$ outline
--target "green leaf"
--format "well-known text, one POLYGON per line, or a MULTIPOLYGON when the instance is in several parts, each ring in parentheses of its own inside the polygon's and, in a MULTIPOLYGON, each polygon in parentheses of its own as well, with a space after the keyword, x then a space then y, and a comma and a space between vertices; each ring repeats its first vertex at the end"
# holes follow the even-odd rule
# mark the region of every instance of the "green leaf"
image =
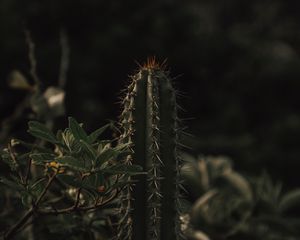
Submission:
POLYGON ((120 153, 111 148, 107 148, 103 150, 102 153, 99 154, 96 159, 96 163, 95 166, 98 167, 102 166, 103 164, 113 158, 118 157, 116 156, 120 153))
POLYGON ((21 193, 21 198, 22 204, 26 207, 30 207, 32 203, 32 199, 33 201, 31 194, 29 192, 23 191, 21 193))
POLYGON ((56 137, 58 140, 59 141, 62 143, 64 142, 63 137, 63 131, 62 130, 58 130, 56 134, 56 137))
POLYGON ((78 188, 82 187, 82 182, 77 178, 75 176, 63 174, 61 174, 57 176, 58 179, 68 185, 74 187, 78 188))
POLYGON ((36 121, 31 121, 27 124, 29 125, 29 129, 28 132, 35 137, 36 137, 41 139, 55 144, 59 143, 55 136, 45 125, 40 123, 36 121))
POLYGON ((72 169, 80 171, 87 171, 89 170, 85 167, 84 162, 80 161, 77 159, 73 157, 69 156, 62 156, 64 157, 59 157, 54 160, 64 166, 70 167, 72 169))
POLYGON ((124 143, 126 144, 118 144, 114 149, 121 152, 129 150, 128 149, 128 147, 132 144, 128 143, 124 143))
POLYGON ((42 183, 46 181, 46 178, 41 178, 39 179, 30 186, 30 192, 33 196, 38 197, 42 192, 45 186, 45 185, 46 184, 42 183))
POLYGON ((62 135, 63 140, 65 144, 69 149, 70 151, 77 153, 79 152, 81 147, 79 141, 75 139, 74 135, 73 134, 70 129, 66 128, 68 129, 65 129, 62 135))
POLYGON ((138 165, 116 165, 118 166, 113 166, 108 168, 102 169, 100 170, 106 173, 115 174, 123 174, 130 175, 147 174, 144 172, 142 172, 142 167, 138 165))
POLYGON ((139 181, 131 180, 129 181, 127 181, 119 182, 110 186, 109 188, 109 192, 110 192, 115 189, 118 188, 122 188, 127 185, 129 184, 133 184, 138 182, 139 181))
POLYGON ((9 187, 14 190, 21 191, 25 190, 24 189, 23 186, 17 183, 7 179, 8 178, 2 177, 0 179, 0 183, 1 183, 9 187))
POLYGON ((48 162, 54 161, 54 160, 56 156, 54 154, 46 153, 32 153, 34 154, 30 154, 30 158, 32 158, 33 162, 36 164, 44 164, 48 162))
POLYGON ((107 124, 102 127, 98 129, 91 133, 88 137, 88 142, 90 143, 94 143, 99 137, 107 128, 111 126, 111 124, 107 124))
POLYGON ((84 130, 74 118, 70 117, 69 118, 69 127, 71 131, 75 138, 75 139, 79 140, 83 140, 87 142, 88 141, 88 137, 85 131, 84 130))
POLYGON ((96 174, 91 174, 91 175, 87 177, 83 180, 84 184, 90 188, 95 189, 99 186, 102 185, 104 185, 104 177, 102 173, 94 173, 96 174))
POLYGON ((97 156, 97 151, 90 145, 84 141, 82 140, 80 140, 80 143, 82 147, 91 159, 91 160, 95 160, 97 156))
POLYGON ((12 172, 13 171, 17 171, 18 167, 19 169, 19 165, 16 161, 15 162, 12 158, 7 148, 6 148, 1 151, 1 158, 4 163, 8 164, 12 172))
POLYGON ((37 144, 33 144, 25 142, 19 139, 14 139, 14 140, 16 143, 21 145, 31 150, 37 150, 50 153, 53 151, 51 149, 39 146, 37 144))

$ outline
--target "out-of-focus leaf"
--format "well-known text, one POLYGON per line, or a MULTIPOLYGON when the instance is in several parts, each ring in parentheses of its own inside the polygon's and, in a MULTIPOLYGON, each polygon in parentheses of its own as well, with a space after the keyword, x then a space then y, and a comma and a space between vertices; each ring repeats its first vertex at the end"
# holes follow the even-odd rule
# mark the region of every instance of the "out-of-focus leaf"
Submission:
POLYGON ((94 143, 105 130, 111 126, 111 124, 107 124, 102 127, 98 129, 91 133, 88 137, 88 142, 90 143, 94 143))
POLYGON ((82 182, 77 178, 75 176, 63 174, 61 174, 57 176, 58 179, 68 185, 74 187, 78 188, 82 187, 82 182))
POLYGON ((45 182, 46 178, 41 178, 39 179, 32 184, 31 183, 30 190, 31 194, 35 196, 36 197, 40 195, 44 188, 44 185, 46 185, 42 182, 45 182))
POLYGON ((97 151, 90 145, 84 141, 82 140, 80 140, 80 143, 82 147, 82 149, 84 149, 86 153, 87 153, 91 160, 95 160, 97 156, 97 151))
POLYGON ((210 239, 204 232, 200 231, 195 231, 192 236, 193 238, 193 240, 210 240, 210 239))
POLYGON ((63 141, 64 141, 66 146, 68 147, 70 151, 75 152, 79 152, 81 147, 79 141, 75 139, 74 135, 73 134, 70 129, 66 128, 62 135, 63 141))
POLYGON ((45 125, 40 123, 36 121, 31 121, 27 124, 29 125, 29 129, 28 132, 32 135, 43 140, 56 144, 59 143, 55 136, 45 125))
POLYGON ((138 182, 133 180, 132 180, 130 181, 119 182, 115 184, 114 184, 109 187, 109 191, 111 191, 118 188, 121 188, 129 184, 132 184, 138 182))
POLYGON ((142 172, 142 167, 138 165, 116 165, 118 166, 114 166, 102 169, 101 171, 106 172, 104 173, 119 174, 135 175, 142 174, 147 174, 144 172, 142 172))
POLYGON ((26 207, 30 207, 32 203, 32 197, 29 192, 23 191, 21 193, 21 198, 22 204, 26 207))
POLYGON ((3 161, 4 162, 9 165, 9 166, 11 170, 12 171, 16 171, 18 169, 19 165, 17 162, 12 159, 10 154, 7 148, 6 148, 1 151, 1 157, 3 161))
POLYGON ((30 158, 32 158, 33 162, 33 163, 38 164, 44 164, 48 162, 54 161, 54 160, 56 156, 54 154, 46 153, 32 153, 34 154, 30 154, 30 158))
POLYGON ((79 140, 83 140, 87 142, 88 141, 88 137, 85 131, 84 130, 74 118, 70 117, 69 118, 69 127, 71 131, 75 138, 75 139, 79 140))
POLYGON ((59 157, 54 160, 64 166, 70 167, 72 169, 80 171, 88 171, 88 170, 85 166, 84 162, 80 161, 77 159, 73 157, 69 156, 62 156, 64 157, 59 157))
POLYGON ((65 111, 64 104, 65 94, 64 90, 61 89, 56 87, 48 87, 44 93, 43 95, 47 103, 50 110, 50 114, 55 117, 59 116, 64 115, 65 111))
POLYGON ((118 144, 114 149, 121 152, 122 151, 128 150, 126 149, 131 145, 128 143, 124 143, 126 144, 118 144))
POLYGON ((58 130, 56 134, 56 136, 57 140, 61 142, 62 144, 63 142, 63 134, 62 130, 58 130))
POLYGON ((11 88, 26 90, 32 90, 33 88, 33 86, 31 86, 23 74, 18 70, 14 70, 9 74, 8 79, 8 83, 11 88))
POLYGON ((220 188, 223 189, 229 189, 233 190, 239 195, 249 201, 252 201, 253 197, 252 195, 252 191, 249 184, 244 177, 243 177, 239 174, 233 171, 229 172, 227 172, 221 175, 217 178, 215 182, 215 186, 220 188))
POLYGON ((107 148, 105 149, 97 156, 96 161, 96 162, 95 166, 98 167, 102 166, 103 164, 111 159, 115 158, 115 157, 120 153, 111 148, 107 148))
POLYGON ((96 174, 93 174, 85 178, 83 181, 85 185, 90 187, 91 188, 95 189, 99 186, 104 185, 104 178, 103 174, 99 173, 94 173, 96 174))
POLYGON ((14 190, 21 191, 25 190, 24 189, 21 185, 4 177, 1 177, 0 179, 0 183, 1 183, 9 187, 14 190))
POLYGON ((282 214, 283 213, 295 207, 300 207, 300 188, 297 188, 285 194, 282 198, 279 204, 279 210, 282 214))
POLYGON ((30 98, 30 104, 32 111, 36 113, 38 117, 42 117, 44 118, 49 115, 49 108, 47 104, 46 100, 43 95, 39 92, 35 92, 30 98))
POLYGON ((227 172, 231 172, 232 170, 232 166, 230 158, 226 157, 228 156, 224 156, 220 155, 222 156, 207 156, 206 159, 206 163, 209 176, 212 180, 223 174, 227 172))
POLYGON ((36 144, 34 144, 28 143, 19 139, 13 139, 15 143, 15 144, 19 144, 31 150, 38 150, 42 152, 52 153, 52 150, 48 148, 39 146, 36 144))

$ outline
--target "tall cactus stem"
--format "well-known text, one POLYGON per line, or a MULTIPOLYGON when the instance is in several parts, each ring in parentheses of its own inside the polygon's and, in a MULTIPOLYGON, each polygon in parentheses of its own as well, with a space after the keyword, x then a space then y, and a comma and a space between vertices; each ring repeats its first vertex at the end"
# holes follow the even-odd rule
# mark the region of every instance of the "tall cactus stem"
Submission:
POLYGON ((128 164, 136 163, 142 166, 148 174, 136 177, 137 182, 132 191, 130 187, 125 188, 121 197, 120 215, 121 217, 118 230, 118 239, 127 240, 171 240, 175 239, 180 240, 184 238, 180 230, 180 224, 179 220, 180 210, 180 168, 181 164, 177 149, 178 143, 178 137, 177 106, 175 94, 169 75, 154 60, 150 60, 145 66, 142 66, 138 73, 134 75, 123 100, 123 110, 121 114, 120 121, 122 132, 120 139, 121 142, 129 142, 131 145, 131 154, 124 160, 128 164))

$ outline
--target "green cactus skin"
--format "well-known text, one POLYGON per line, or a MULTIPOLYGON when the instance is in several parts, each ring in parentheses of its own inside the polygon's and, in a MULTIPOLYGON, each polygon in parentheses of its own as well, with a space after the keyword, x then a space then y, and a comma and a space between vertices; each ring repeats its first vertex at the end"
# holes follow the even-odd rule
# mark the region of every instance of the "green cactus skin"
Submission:
POLYGON ((120 138, 120 142, 128 142, 132 144, 131 153, 126 160, 128 165, 134 163, 142 166, 147 173, 136 178, 138 181, 134 187, 125 189, 122 195, 120 214, 121 218, 119 224, 118 235, 118 239, 127 240, 162 240, 185 239, 180 231, 179 220, 180 209, 179 202, 180 196, 179 192, 180 186, 180 159, 177 152, 178 131, 177 122, 177 109, 175 93, 170 80, 168 73, 163 70, 154 62, 141 68, 140 71, 131 78, 132 81, 128 87, 126 96, 123 100, 123 111, 120 118, 123 132, 120 138))

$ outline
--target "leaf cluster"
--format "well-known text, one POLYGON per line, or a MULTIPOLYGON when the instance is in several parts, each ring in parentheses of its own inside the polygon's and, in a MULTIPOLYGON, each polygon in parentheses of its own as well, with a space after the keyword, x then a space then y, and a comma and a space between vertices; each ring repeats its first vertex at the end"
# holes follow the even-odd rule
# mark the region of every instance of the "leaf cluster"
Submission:
MULTIPOLYGON (((0 181, 0 187, 6 186, 10 189, 15 198, 22 202, 23 207, 17 206, 21 209, 38 213, 38 215, 57 215, 71 213, 76 213, 96 210, 105 206, 111 209, 114 201, 123 187, 131 183, 130 176, 138 174, 142 174, 142 168, 137 165, 127 165, 121 160, 129 154, 128 144, 118 144, 111 140, 99 139, 103 132, 111 126, 110 123, 88 134, 84 129, 83 125, 78 123, 74 118, 70 117, 68 127, 63 130, 58 130, 55 134, 42 123, 35 121, 30 121, 28 132, 37 139, 34 143, 30 143, 19 140, 12 140, 10 144, 2 152, 2 159, 6 164, 10 170, 5 176, 1 176, 0 181)), ((24 224, 28 223, 28 219, 24 219, 24 224)), ((6 234, 11 231, 7 229, 6 234)), ((8 215, 13 212, 7 212, 8 215)), ((21 229, 15 229, 16 232, 21 229)))
POLYGON ((300 224, 299 211, 300 189, 293 189, 284 194, 281 182, 274 183, 268 174, 264 173, 259 177, 247 178, 233 170, 230 160, 224 156, 215 157, 209 156, 205 158, 196 159, 192 156, 183 154, 186 162, 182 169, 182 174, 185 181, 185 186, 191 197, 186 215, 182 216, 183 224, 190 239, 204 240, 205 239, 250 239, 254 240, 263 239, 297 239, 300 235, 299 228, 300 224))

